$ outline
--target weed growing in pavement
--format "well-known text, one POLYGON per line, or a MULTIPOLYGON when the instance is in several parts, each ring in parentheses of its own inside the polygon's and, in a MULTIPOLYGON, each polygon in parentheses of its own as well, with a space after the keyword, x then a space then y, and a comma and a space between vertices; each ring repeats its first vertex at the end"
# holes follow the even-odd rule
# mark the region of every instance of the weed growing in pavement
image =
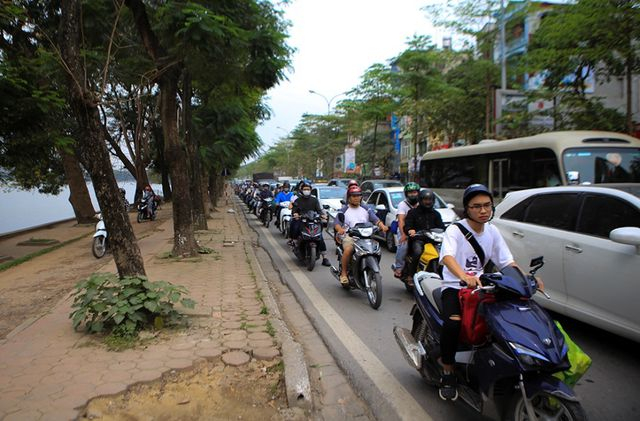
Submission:
POLYGON ((275 337, 276 332, 275 329, 271 323, 270 320, 267 320, 266 325, 266 331, 270 336, 275 337))
POLYGON ((276 372, 276 373, 280 373, 284 372, 284 363, 281 359, 278 363, 271 366, 266 369, 267 372, 271 373, 276 372))
POLYGON ((263 315, 267 315, 268 313, 268 309, 266 305, 263 305, 261 308, 260 314, 263 315))
POLYGON ((192 299, 182 297, 188 293, 186 288, 163 281, 151 282, 144 276, 119 278, 113 273, 98 273, 77 284, 70 316, 74 329, 78 329, 82 324, 89 333, 109 333, 105 341, 109 348, 120 349, 129 346, 131 341, 135 341, 138 332, 143 329, 152 327, 160 329, 166 326, 175 326, 184 321, 184 316, 174 309, 174 305, 179 303, 186 308, 192 308, 196 305, 192 299))

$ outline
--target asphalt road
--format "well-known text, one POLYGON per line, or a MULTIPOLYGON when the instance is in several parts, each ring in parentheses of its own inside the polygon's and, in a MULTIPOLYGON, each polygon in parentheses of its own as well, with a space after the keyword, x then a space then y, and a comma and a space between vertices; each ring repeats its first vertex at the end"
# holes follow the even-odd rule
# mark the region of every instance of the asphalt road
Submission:
MULTIPOLYGON (((247 215, 250 224, 254 226, 260 235, 260 244, 268 251, 281 274, 282 279, 293 291, 324 340, 361 395, 369 404, 377 419, 464 420, 480 420, 489 419, 474 412, 462 402, 448 403, 440 400, 435 389, 425 383, 417 372, 403 359, 392 333, 394 325, 410 328, 411 322, 409 313, 414 300, 399 280, 393 278, 390 267, 395 257, 383 248, 382 265, 383 303, 377 311, 371 308, 363 291, 345 291, 326 267, 321 266, 319 260, 313 272, 309 272, 298 262, 281 235, 273 225, 266 230, 253 215, 247 215)), ((640 401, 637 394, 640 387, 640 344, 616 336, 604 331, 554 314, 569 334, 593 360, 592 366, 575 388, 590 420, 640 420, 640 401)), ((335 246, 325 233, 329 259, 337 267, 335 246)))

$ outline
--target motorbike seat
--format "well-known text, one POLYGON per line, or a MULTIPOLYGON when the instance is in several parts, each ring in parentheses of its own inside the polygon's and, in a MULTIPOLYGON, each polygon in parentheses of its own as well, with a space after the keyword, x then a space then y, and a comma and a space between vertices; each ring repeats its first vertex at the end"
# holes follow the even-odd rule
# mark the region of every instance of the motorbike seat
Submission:
POLYGON ((442 287, 440 287, 432 291, 433 301, 437 308, 439 313, 442 313, 443 309, 442 298, 442 287))

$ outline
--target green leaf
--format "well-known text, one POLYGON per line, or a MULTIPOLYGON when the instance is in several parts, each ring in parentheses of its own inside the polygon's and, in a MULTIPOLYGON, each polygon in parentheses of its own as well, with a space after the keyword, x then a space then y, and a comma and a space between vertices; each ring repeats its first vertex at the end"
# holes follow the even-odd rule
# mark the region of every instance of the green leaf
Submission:
POLYGON ((147 301, 144 303, 144 307, 148 309, 150 311, 154 313, 158 310, 158 304, 155 302, 151 301, 147 301))
POLYGON ((113 318, 115 322, 115 323, 119 325, 125 318, 126 317, 122 314, 116 314, 113 318))

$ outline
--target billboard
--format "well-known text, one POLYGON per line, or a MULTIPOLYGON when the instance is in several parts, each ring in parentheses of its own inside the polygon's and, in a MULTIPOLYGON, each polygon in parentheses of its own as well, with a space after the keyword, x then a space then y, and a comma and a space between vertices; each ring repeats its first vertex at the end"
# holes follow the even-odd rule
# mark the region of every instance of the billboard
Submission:
POLYGON ((344 161, 343 159, 345 172, 355 172, 356 170, 356 149, 352 147, 346 147, 344 151, 344 161))

